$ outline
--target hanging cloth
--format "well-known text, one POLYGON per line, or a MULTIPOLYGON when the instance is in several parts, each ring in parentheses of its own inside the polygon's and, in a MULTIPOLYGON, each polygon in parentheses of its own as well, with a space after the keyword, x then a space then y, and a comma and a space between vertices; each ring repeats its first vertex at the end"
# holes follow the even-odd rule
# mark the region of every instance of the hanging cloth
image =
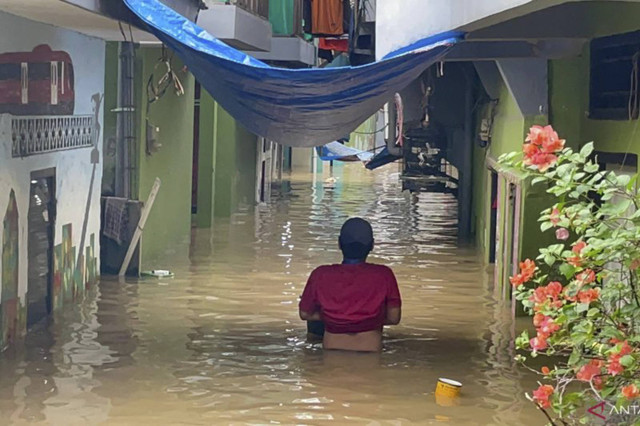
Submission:
POLYGON ((430 66, 442 60, 451 47, 463 37, 463 32, 448 32, 428 37, 391 53, 380 61, 361 66, 317 69, 290 69, 273 67, 223 43, 158 0, 124 0, 125 4, 141 19, 147 29, 179 56, 194 76, 224 109, 249 131, 257 135, 284 145, 303 147, 319 146, 336 140, 351 132, 375 113, 398 92, 422 74, 430 66))
POLYGON ((304 33, 308 34, 312 34, 312 0, 303 0, 303 29, 304 33))
POLYGON ((334 50, 340 52, 348 52, 349 48, 349 43, 348 39, 323 38, 319 38, 319 43, 318 48, 325 50, 334 50))
POLYGON ((312 0, 312 28, 313 34, 324 35, 341 35, 345 33, 345 29, 343 24, 344 14, 344 9, 343 0, 312 0))

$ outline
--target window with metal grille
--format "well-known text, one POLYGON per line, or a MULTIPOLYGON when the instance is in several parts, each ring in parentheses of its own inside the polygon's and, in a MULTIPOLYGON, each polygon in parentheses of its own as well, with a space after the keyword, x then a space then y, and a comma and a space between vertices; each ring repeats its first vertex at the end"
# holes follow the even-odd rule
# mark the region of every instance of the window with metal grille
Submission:
POLYGON ((640 31, 593 39, 591 43, 591 57, 589 117, 593 119, 612 120, 631 120, 639 118, 640 108, 639 74, 640 50, 640 31))

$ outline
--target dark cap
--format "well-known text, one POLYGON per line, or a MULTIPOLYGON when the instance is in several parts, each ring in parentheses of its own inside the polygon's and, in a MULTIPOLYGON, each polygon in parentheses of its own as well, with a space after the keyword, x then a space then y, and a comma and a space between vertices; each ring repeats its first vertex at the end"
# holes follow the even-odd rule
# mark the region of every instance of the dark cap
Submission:
POLYGON ((372 227, 368 221, 360 218, 349 218, 343 225, 340 232, 340 242, 346 245, 356 243, 368 246, 372 244, 374 240, 372 227))

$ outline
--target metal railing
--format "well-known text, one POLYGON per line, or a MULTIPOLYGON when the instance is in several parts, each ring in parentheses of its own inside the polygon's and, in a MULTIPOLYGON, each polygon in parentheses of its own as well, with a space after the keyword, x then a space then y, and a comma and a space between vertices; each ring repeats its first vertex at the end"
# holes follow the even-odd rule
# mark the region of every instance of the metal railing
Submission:
POLYGON ((214 3, 223 3, 237 6, 251 13, 264 18, 268 20, 269 14, 269 0, 214 0, 214 3))
POLYGON ((12 153, 12 157, 21 157, 43 153, 94 146, 94 136, 95 128, 93 115, 76 115, 74 116, 41 116, 37 117, 11 116, 12 153))

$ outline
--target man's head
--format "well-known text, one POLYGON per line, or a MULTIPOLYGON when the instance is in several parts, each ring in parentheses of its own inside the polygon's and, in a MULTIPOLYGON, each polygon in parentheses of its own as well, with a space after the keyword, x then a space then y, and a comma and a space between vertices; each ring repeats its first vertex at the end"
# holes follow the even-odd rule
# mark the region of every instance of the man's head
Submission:
POLYGON ((341 229, 339 239, 339 244, 345 258, 350 259, 358 259, 362 260, 366 259, 369 253, 373 248, 374 241, 372 228, 369 222, 360 218, 351 218, 344 223, 341 229))

